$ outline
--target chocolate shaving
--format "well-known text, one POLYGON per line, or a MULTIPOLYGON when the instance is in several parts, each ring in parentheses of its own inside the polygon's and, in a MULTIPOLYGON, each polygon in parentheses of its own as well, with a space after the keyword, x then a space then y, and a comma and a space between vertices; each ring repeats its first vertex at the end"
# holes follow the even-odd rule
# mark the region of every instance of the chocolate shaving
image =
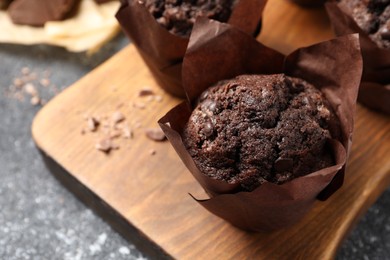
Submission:
POLYGON ((89 131, 93 132, 97 130, 99 125, 100 125, 100 121, 96 118, 94 117, 90 117, 88 118, 87 119, 87 126, 89 131))
MULTIPOLYGON (((254 231, 275 230, 294 224, 310 209, 316 199, 326 199, 336 191, 342 184, 353 131, 354 114, 358 89, 362 72, 362 60, 357 35, 349 35, 297 50, 286 57, 279 53, 261 44, 250 36, 232 26, 200 18, 194 27, 183 63, 183 84, 188 100, 180 104, 167 113, 159 122, 161 127, 184 163, 196 179, 210 196, 208 200, 197 200, 203 207, 220 217, 241 228, 254 231), (243 74, 275 74, 284 73, 289 76, 301 78, 311 83, 324 94, 340 121, 341 134, 338 139, 329 140, 328 144, 334 155, 335 165, 294 179, 281 185, 266 182, 251 192, 237 192, 238 185, 213 179, 200 172, 183 144, 181 135, 184 127, 191 113, 192 108, 201 93, 216 82, 243 74)), ((283 167, 290 164, 283 162, 283 167)))
POLYGON ((95 145, 95 147, 96 149, 105 153, 109 153, 112 150, 119 149, 119 146, 115 145, 111 139, 112 138, 102 138, 104 139, 100 139, 95 145))
POLYGON ((149 129, 145 129, 145 133, 147 137, 151 140, 156 141, 158 142, 163 141, 167 138, 166 137, 163 131, 159 128, 147 128, 149 129))
POLYGON ((133 138, 133 132, 127 125, 123 127, 122 132, 124 138, 129 139, 133 138))
POLYGON ((135 102, 134 104, 133 102, 133 107, 136 108, 141 109, 145 109, 146 107, 146 105, 144 103, 140 102, 135 102))
POLYGON ((155 95, 154 94, 153 90, 145 88, 145 89, 140 90, 138 94, 139 97, 151 96, 155 95))
POLYGON ((123 121, 124 119, 125 121, 125 116, 119 111, 117 111, 113 113, 111 117, 112 122, 114 125, 123 121))

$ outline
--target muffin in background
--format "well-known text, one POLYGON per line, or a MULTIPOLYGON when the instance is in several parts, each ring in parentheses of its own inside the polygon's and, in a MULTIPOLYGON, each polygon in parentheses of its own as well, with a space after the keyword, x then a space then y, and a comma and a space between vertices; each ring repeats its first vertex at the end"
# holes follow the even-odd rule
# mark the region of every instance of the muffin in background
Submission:
POLYGON ((363 71, 362 80, 359 91, 358 101, 364 105, 370 108, 390 115, 390 37, 389 33, 390 25, 390 1, 386 0, 342 0, 338 2, 329 2, 325 4, 327 12, 336 35, 340 36, 352 33, 359 33, 359 37, 363 59, 363 71))
POLYGON ((161 0, 143 0, 146 7, 160 25, 164 27, 173 34, 184 37, 189 37, 196 18, 200 17, 204 17, 222 22, 227 22, 229 18, 237 0, 175 0, 171 1, 161 0))
POLYGON ((181 97, 186 97, 182 86, 181 71, 183 58, 186 51, 192 26, 196 19, 202 17, 207 17, 219 19, 224 22, 234 25, 250 35, 257 36, 260 30, 262 13, 267 0, 195 0, 191 1, 187 0, 143 0, 139 1, 135 0, 122 0, 121 6, 116 16, 123 30, 134 44, 159 85, 170 94, 181 97))
POLYGON ((390 1, 378 0, 369 0, 365 1, 361 0, 341 0, 340 3, 345 7, 347 11, 352 17, 360 28, 367 34, 368 34, 371 40, 376 43, 378 47, 386 49, 390 49, 390 1))

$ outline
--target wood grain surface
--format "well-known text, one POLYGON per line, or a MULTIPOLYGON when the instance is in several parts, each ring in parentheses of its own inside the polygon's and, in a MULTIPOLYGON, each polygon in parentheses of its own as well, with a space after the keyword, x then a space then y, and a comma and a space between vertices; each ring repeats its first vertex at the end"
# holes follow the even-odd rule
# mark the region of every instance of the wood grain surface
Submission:
MULTIPOLYGON (((66 171, 54 173, 73 181, 64 181, 71 190, 77 186, 81 192, 77 193, 83 200, 83 191, 92 194, 86 202, 96 208, 114 212, 104 216, 125 235, 136 229, 142 238, 158 246, 162 253, 178 259, 332 259, 338 247, 358 219, 390 184, 390 118, 358 105, 355 127, 354 140, 343 187, 325 202, 318 202, 304 219, 291 228, 271 233, 250 233, 239 230, 208 212, 191 199, 189 192, 199 197, 206 196, 201 188, 186 169, 168 142, 157 143, 145 138, 144 127, 157 127, 156 121, 179 101, 160 90, 133 46, 129 46, 60 94, 46 105, 35 118, 32 128, 33 137, 40 150, 66 171), (128 123, 134 130, 134 139, 117 139, 120 148, 107 155, 93 148, 100 132, 83 134, 79 133, 85 125, 84 115, 107 116, 117 109, 124 114, 128 123), (148 86, 164 98, 161 102, 138 97, 138 91, 148 86), (141 102, 146 105, 144 109, 133 107, 141 102)), ((332 34, 324 9, 302 9, 284 0, 269 0, 264 16, 263 30, 258 40, 286 54, 296 48, 332 38, 332 34)))

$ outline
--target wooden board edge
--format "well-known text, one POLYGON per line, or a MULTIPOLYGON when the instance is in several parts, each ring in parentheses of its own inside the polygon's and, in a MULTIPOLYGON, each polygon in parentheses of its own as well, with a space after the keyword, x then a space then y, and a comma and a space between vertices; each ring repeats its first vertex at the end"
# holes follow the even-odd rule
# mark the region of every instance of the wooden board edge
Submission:
POLYGON ((55 178, 85 205, 105 221, 117 232, 126 240, 132 243, 144 254, 152 259, 174 259, 167 252, 153 241, 144 233, 129 222, 114 209, 110 205, 106 203, 92 191, 82 184, 73 176, 54 160, 38 147, 37 147, 46 167, 55 178))

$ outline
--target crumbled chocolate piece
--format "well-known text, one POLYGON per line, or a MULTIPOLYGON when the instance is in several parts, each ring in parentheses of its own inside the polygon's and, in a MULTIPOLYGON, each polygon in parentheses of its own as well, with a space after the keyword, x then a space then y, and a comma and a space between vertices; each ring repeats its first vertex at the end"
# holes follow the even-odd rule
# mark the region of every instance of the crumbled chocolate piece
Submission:
POLYGON ((24 81, 19 78, 15 78, 13 81, 13 85, 17 87, 22 87, 24 83, 24 81))
POLYGON ((133 138, 133 131, 126 125, 125 125, 122 130, 123 134, 123 137, 127 139, 129 139, 133 138))
POLYGON ((24 85, 24 89, 26 93, 32 96, 36 96, 38 93, 34 85, 30 83, 28 83, 24 85))
POLYGON ((151 96, 155 95, 154 94, 153 90, 147 88, 143 88, 145 89, 140 90, 138 94, 139 97, 151 96))
POLYGON ((111 119, 112 119, 112 123, 115 124, 122 122, 124 119, 125 121, 125 116, 119 111, 117 111, 113 113, 111 119))
POLYGON ((159 128, 147 128, 149 129, 145 129, 145 133, 148 138, 154 141, 163 141, 167 138, 166 137, 163 131, 159 128))
POLYGON ((159 95, 157 95, 156 94, 155 99, 157 102, 161 102, 163 99, 163 97, 159 95))
POLYGON ((113 132, 112 130, 109 136, 112 140, 113 139, 120 137, 122 133, 121 132, 117 130, 113 130, 113 132))
POLYGON ((104 138, 100 140, 95 144, 95 148, 100 151, 107 153, 109 153, 112 149, 116 149, 117 146, 113 145, 112 140, 109 138, 104 138))
POLYGON ((93 117, 89 117, 88 119, 87 117, 87 122, 88 130, 92 132, 95 132, 98 128, 100 124, 100 122, 97 118, 93 117))
POLYGON ((50 83, 49 79, 45 78, 44 78, 40 80, 40 84, 45 87, 47 87, 51 84, 50 83))
POLYGON ((30 103, 35 106, 39 104, 40 104, 40 98, 37 96, 32 96, 30 100, 30 103))
POLYGON ((143 109, 147 108, 146 107, 146 105, 144 103, 140 102, 134 102, 133 105, 134 108, 143 109))

